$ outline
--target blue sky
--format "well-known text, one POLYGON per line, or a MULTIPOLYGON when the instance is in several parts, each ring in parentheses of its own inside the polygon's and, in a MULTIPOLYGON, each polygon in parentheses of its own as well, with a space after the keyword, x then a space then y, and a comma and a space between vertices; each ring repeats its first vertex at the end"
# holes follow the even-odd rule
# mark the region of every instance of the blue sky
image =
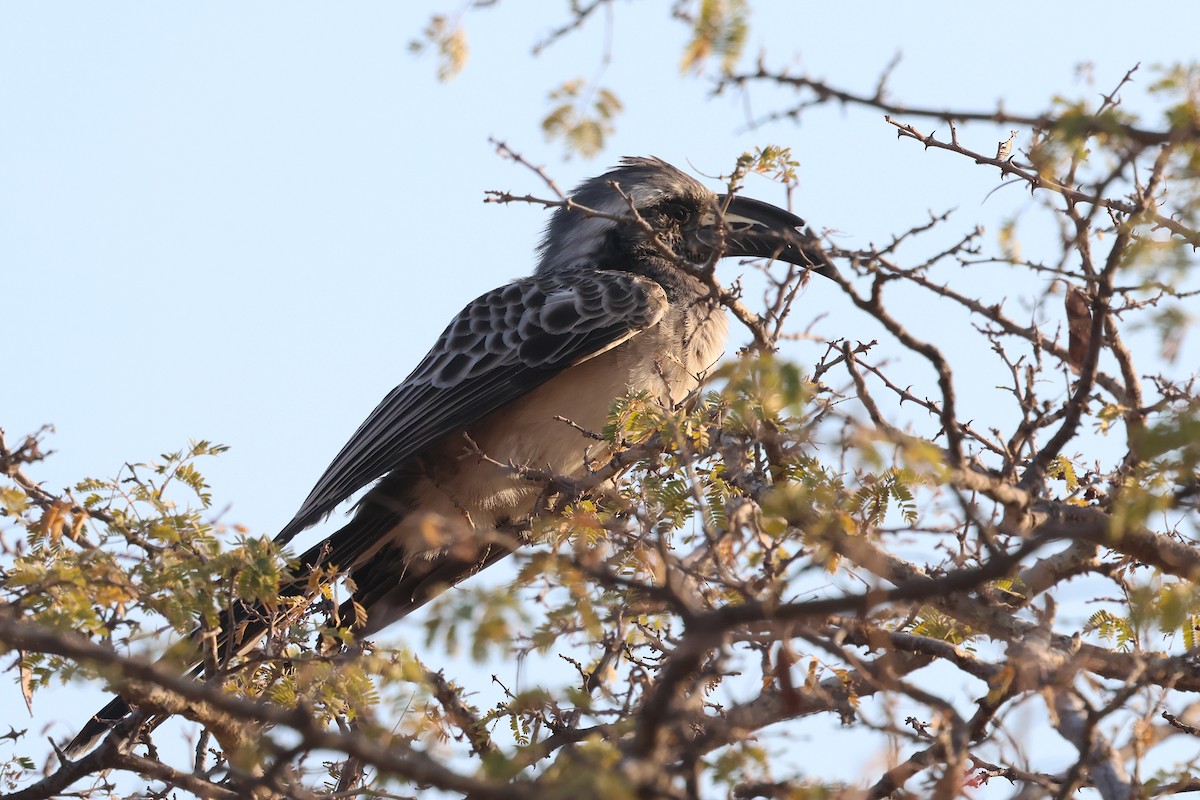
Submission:
MULTIPOLYGON (((547 214, 535 207, 485 205, 485 189, 546 193, 533 175, 497 157, 487 138, 502 138, 568 187, 629 155, 653 154, 708 175, 728 170, 741 151, 769 143, 790 146, 802 165, 794 209, 818 228, 836 228, 844 244, 878 242, 951 206, 960 208, 955 233, 984 218, 991 227, 1030 201, 1017 190, 997 193, 995 171, 900 140, 877 112, 831 107, 809 111, 799 126, 787 122, 749 131, 744 98, 709 96, 710 84, 678 73, 686 30, 667 19, 666 4, 615 4, 611 64, 600 77, 626 104, 615 134, 599 158, 562 160, 562 146, 541 136, 547 92, 567 78, 601 72, 604 18, 533 59, 529 47, 565 18, 566 3, 503 3, 465 16, 472 55, 464 73, 448 84, 436 81, 436 61, 406 48, 434 12, 456 14, 462 8, 434 3, 123 3, 4 3, 0 8, 0 271, 7 344, 0 422, 11 438, 52 423, 54 457, 35 471, 53 490, 206 437, 231 446, 230 453, 204 465, 223 519, 269 535, 287 521, 332 456, 379 399, 415 365, 451 315, 471 298, 528 270, 547 214)), ((757 3, 745 64, 765 50, 768 65, 792 64, 864 93, 898 51, 904 56, 889 85, 896 99, 923 105, 1041 111, 1053 95, 1097 97, 1139 61, 1138 86, 1125 90, 1131 105, 1151 78, 1150 65, 1195 58, 1200 5, 1177 2, 1159 18, 1124 4, 1008 3, 757 3), (1080 62, 1093 62, 1094 87, 1075 75, 1080 62)), ((869 339, 879 335, 826 287, 812 285, 798 312, 802 327, 821 314, 819 336, 869 339)), ((961 131, 968 146, 990 153, 1008 132, 976 125, 961 131)), ((747 193, 781 204, 780 187, 752 180, 747 193)), ((758 114, 777 108, 767 92, 755 92, 749 105, 758 114)), ((797 345, 795 358, 813 360, 821 344, 797 345)))
MULTIPOLYGON (((528 271, 547 214, 533 207, 483 205, 487 188, 545 193, 534 176, 496 157, 487 137, 503 139, 569 186, 630 154, 655 154, 710 175, 727 170, 739 152, 768 142, 790 146, 802 165, 795 209, 816 226, 836 228, 844 243, 879 241, 936 211, 961 207, 959 230, 1028 202, 1014 190, 983 201, 997 182, 992 172, 897 139, 878 113, 832 107, 811 111, 800 126, 781 124, 747 132, 742 98, 708 98, 708 83, 679 77, 678 62, 686 31, 658 11, 617 3, 611 66, 601 77, 626 103, 616 134, 599 158, 561 162, 562 147, 539 132, 549 90, 567 77, 596 74, 602 51, 602 19, 534 60, 528 48, 563 17, 557 4, 503 4, 465 16, 473 53, 464 73, 448 85, 435 80, 436 62, 406 49, 438 5, 369 3, 340 6, 301 4, 7 4, 0 7, 0 98, 7 123, 0 127, 0 257, 12 359, 1 423, 12 437, 52 422, 56 455, 42 473, 52 486, 114 470, 201 437, 231 445, 232 451, 207 468, 228 519, 268 533, 286 521, 335 451, 382 395, 406 375, 454 312, 477 294, 528 271)), ((754 16, 748 64, 762 48, 771 64, 793 64, 865 92, 897 51, 904 54, 892 82, 894 96, 915 103, 990 109, 1001 96, 1011 110, 1040 110, 1052 94, 1093 95, 1114 85, 1128 67, 1191 57, 1200 9, 1183 3, 1170 21, 1139 20, 1136 37, 1104 12, 1082 17, 1058 4, 1008 4, 997 21, 963 15, 963 4, 924 4, 920 13, 881 4, 774 4, 754 16), (1096 87, 1075 79, 1074 64, 1095 62, 1096 87)), ((800 309, 852 313, 825 286, 800 309)), ((976 125, 963 138, 982 151, 994 150, 999 133, 976 125)), ((865 336, 861 329, 833 318, 819 327, 823 336, 865 336)), ((752 181, 747 192, 781 203, 779 187, 752 181)), ((749 103, 758 114, 775 107, 761 91, 749 103)))

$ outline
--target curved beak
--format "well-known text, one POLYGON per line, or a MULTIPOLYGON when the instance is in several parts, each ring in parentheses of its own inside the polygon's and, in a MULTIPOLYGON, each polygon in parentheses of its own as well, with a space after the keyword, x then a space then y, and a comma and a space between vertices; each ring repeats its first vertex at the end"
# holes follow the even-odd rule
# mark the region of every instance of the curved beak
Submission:
POLYGON ((722 256, 760 257, 779 260, 807 268, 829 279, 837 270, 816 244, 810 233, 804 230, 805 220, 785 210, 770 204, 738 195, 721 195, 716 197, 718 209, 725 208, 725 213, 718 215, 717 210, 704 214, 694 235, 709 247, 722 246, 722 256), (723 238, 717 230, 718 218, 724 223, 723 238))

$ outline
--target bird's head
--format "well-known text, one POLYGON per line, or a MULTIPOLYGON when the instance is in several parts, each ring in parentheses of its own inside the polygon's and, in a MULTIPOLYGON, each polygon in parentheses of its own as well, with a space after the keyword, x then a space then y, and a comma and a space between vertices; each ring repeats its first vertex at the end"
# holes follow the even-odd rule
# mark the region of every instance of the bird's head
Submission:
POLYGON ((603 175, 584 182, 571 193, 572 202, 583 208, 557 207, 540 248, 539 274, 574 268, 625 268, 643 258, 663 258, 662 245, 666 245, 674 255, 694 264, 705 264, 716 252, 719 257, 767 257, 807 267, 827 277, 833 268, 825 257, 818 254, 810 235, 803 233, 804 221, 786 210, 739 195, 719 195, 676 168, 657 158, 624 158, 620 166, 603 175))

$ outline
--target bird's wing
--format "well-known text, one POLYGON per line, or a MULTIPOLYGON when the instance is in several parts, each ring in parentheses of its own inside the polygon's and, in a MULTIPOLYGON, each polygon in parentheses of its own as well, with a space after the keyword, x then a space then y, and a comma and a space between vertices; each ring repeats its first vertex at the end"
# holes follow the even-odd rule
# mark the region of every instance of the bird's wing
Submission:
POLYGON ((279 534, 276 541, 287 542, 298 532, 313 524, 360 489, 411 459, 428 445, 462 428, 534 389, 557 374, 621 344, 657 323, 666 311, 667 299, 662 287, 650 279, 623 272, 591 271, 521 279, 477 298, 459 313, 414 372, 384 398, 334 459, 290 523, 279 534))

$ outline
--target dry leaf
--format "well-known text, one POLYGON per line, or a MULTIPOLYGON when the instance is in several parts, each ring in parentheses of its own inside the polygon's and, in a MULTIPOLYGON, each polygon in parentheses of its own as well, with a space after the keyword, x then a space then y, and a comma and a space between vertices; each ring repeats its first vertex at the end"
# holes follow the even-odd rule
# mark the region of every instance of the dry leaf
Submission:
POLYGON ((1003 161, 1008 160, 1011 156, 1015 139, 1019 131, 1012 130, 1008 139, 999 143, 996 156, 996 160, 1003 161))
POLYGON ((40 521, 41 530, 56 547, 61 540, 63 529, 67 522, 70 504, 64 500, 59 499, 45 511, 40 521))
POLYGON ((19 667, 21 690, 26 703, 27 708, 31 716, 33 715, 32 706, 32 672, 25 657, 23 650, 19 655, 19 667))

